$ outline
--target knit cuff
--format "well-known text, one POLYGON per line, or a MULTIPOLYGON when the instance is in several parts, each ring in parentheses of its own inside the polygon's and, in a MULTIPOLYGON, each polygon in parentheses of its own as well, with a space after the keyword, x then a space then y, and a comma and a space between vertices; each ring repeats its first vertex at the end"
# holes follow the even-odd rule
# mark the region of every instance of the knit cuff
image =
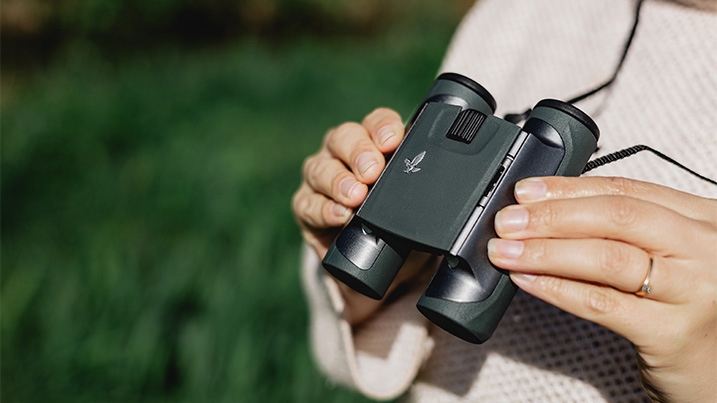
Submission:
POLYGON ((362 324, 354 328, 344 319, 345 303, 335 279, 323 270, 314 251, 305 245, 303 252, 302 267, 302 279, 310 310, 310 339, 314 357, 320 369, 333 381, 357 390, 368 397, 376 399, 392 399, 398 397, 409 388, 433 345, 428 335, 428 321, 417 311, 415 304, 420 296, 420 290, 410 291, 384 306, 362 324))

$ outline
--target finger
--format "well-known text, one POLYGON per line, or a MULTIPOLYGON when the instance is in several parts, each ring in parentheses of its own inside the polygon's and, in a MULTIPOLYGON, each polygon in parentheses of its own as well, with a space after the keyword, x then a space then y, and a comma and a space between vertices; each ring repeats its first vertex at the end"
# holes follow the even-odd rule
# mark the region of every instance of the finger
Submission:
POLYGON ((655 320, 655 318, 679 318, 675 310, 675 306, 625 293, 606 286, 600 286, 588 283, 550 276, 534 276, 511 272, 511 280, 523 290, 565 311, 603 326, 627 338, 637 345, 645 344, 657 332, 664 333, 671 326, 665 326, 666 321, 655 320))
POLYGON ((351 216, 352 211, 346 207, 332 200, 321 194, 314 192, 307 184, 303 184, 295 195, 292 201, 292 205, 297 222, 304 228, 311 230, 317 230, 335 227, 339 227, 345 224, 351 216))
POLYGON ((642 200, 624 196, 597 196, 585 198, 548 200, 521 205, 508 206, 496 214, 495 225, 496 232, 501 238, 514 239, 539 238, 605 238, 626 242, 663 256, 678 255, 686 258, 694 254, 696 246, 702 243, 701 237, 710 236, 709 225, 701 221, 695 221, 663 206, 642 200))
POLYGON ((359 181, 368 184, 373 184, 384 168, 385 160, 381 151, 377 148, 366 129, 361 124, 351 122, 345 123, 327 133, 325 146, 331 155, 337 158, 349 167, 359 181))
POLYGON ((363 121, 363 125, 367 130, 380 151, 385 154, 394 151, 404 137, 404 126, 400 116, 396 111, 386 108, 378 108, 366 116, 363 121))
POLYGON ((327 157, 323 154, 319 154, 308 158, 304 163, 303 174, 304 178, 307 183, 314 191, 318 192, 342 205, 350 207, 357 207, 365 198, 368 192, 368 187, 364 184, 356 180, 354 174, 346 168, 346 166, 338 160, 334 158, 327 157))
POLYGON ((679 212, 691 218, 701 220, 714 219, 717 213, 708 199, 686 193, 667 187, 652 183, 618 177, 541 177, 539 178, 530 178, 520 181, 516 184, 515 191, 516 200, 520 203, 526 203, 550 199, 577 198, 604 195, 627 196, 651 202, 679 212))
POLYGON ((524 241, 491 239, 488 244, 488 254, 491 261, 497 266, 507 270, 531 274, 547 275, 607 285, 627 293, 634 293, 641 289, 651 266, 649 283, 653 290, 644 297, 671 302, 685 302, 685 296, 689 295, 695 286, 692 282, 692 278, 679 270, 666 270, 667 262, 660 256, 651 256, 643 250, 622 242, 600 239, 533 239, 524 241))

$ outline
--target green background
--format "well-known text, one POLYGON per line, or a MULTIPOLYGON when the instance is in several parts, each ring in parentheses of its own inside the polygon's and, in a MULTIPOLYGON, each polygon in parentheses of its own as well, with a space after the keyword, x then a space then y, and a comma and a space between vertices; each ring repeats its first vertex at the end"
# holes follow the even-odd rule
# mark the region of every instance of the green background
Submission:
POLYGON ((290 209, 290 199, 299 182, 302 159, 317 150, 325 130, 347 120, 358 120, 377 106, 393 107, 407 118, 430 85, 466 2, 446 6, 443 2, 273 1, 274 14, 261 10, 261 2, 206 1, 195 3, 168 0, 160 2, 114 1, 30 2, 47 6, 37 19, 35 32, 3 26, 1 137, 2 147, 1 398, 3 402, 290 402, 365 401, 360 395, 328 383, 315 367, 307 345, 307 312, 299 280, 300 237, 290 209))

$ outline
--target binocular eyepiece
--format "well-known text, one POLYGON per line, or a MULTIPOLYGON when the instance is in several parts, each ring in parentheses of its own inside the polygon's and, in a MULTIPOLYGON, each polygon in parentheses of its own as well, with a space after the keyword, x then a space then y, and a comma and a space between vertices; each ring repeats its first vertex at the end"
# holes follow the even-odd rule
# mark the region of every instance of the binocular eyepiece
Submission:
POLYGON ((473 80, 455 73, 446 73, 439 76, 407 126, 406 136, 350 222, 335 239, 322 262, 328 272, 355 290, 374 299, 382 299, 411 250, 417 250, 445 257, 417 304, 418 309, 434 323, 460 338, 475 343, 485 342, 491 336, 517 290, 506 272, 493 266, 487 257, 487 241, 496 236, 493 226, 494 215, 505 206, 516 203, 512 193, 515 183, 527 177, 555 175, 578 176, 596 147, 599 134, 598 127, 589 116, 573 106, 557 100, 542 100, 536 104, 522 128, 493 115, 497 104, 490 93, 473 80))

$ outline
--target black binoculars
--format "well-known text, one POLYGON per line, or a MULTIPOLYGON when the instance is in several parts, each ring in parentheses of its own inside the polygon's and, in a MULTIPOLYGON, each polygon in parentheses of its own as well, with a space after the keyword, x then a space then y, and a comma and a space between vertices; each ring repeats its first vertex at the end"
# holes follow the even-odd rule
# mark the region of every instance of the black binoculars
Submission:
POLYGON ((591 118, 575 107, 562 101, 546 99, 537 103, 521 127, 493 115, 497 104, 489 92, 476 82, 460 74, 446 73, 439 76, 406 127, 406 136, 387 164, 385 169, 350 222, 338 235, 323 260, 323 266, 335 277, 357 291, 375 299, 382 298, 412 249, 445 256, 417 304, 418 309, 435 324, 458 337, 473 343, 482 343, 490 338, 508 307, 517 289, 506 272, 492 265, 487 256, 487 241, 495 236, 494 215, 505 206, 516 203, 512 192, 516 182, 527 177, 556 175, 579 176, 596 147, 600 131, 591 118))

